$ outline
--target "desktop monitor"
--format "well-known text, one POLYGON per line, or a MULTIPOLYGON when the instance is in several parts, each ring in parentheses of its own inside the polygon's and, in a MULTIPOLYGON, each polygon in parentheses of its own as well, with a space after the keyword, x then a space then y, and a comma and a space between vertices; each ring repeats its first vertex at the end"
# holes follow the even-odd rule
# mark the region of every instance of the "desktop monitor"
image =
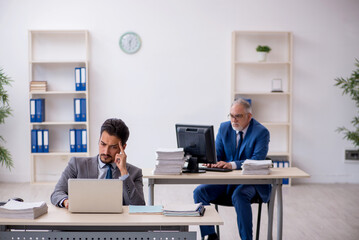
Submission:
POLYGON ((200 163, 216 163, 217 160, 215 147, 214 134, 213 126, 199 125, 194 125, 176 124, 176 128, 177 146, 184 149, 185 154, 191 156, 188 160, 188 165, 186 170, 185 168, 182 172, 196 173, 201 172, 206 172, 203 170, 199 170, 198 165, 200 163))

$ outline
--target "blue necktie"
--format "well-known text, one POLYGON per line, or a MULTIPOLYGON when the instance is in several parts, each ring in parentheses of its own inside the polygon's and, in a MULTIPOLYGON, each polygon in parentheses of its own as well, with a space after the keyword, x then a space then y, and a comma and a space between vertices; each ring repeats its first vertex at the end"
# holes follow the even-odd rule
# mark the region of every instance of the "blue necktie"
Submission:
POLYGON ((106 176, 106 179, 112 179, 112 165, 110 164, 106 164, 106 165, 108 168, 106 176))
POLYGON ((237 148, 240 149, 243 139, 243 133, 244 132, 240 131, 238 133, 240 136, 240 138, 238 142, 237 148))
POLYGON ((240 159, 240 155, 239 154, 241 145, 243 141, 243 132, 241 131, 238 132, 240 138, 239 139, 238 144, 236 148, 236 153, 234 159, 234 161, 236 161, 240 159))

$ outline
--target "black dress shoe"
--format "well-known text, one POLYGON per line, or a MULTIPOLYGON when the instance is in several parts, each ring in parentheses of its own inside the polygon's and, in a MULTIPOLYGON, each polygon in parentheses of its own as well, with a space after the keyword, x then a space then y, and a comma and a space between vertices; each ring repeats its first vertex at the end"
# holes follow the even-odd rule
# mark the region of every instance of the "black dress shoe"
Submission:
POLYGON ((215 233, 209 235, 208 236, 207 240, 219 240, 218 235, 215 233))

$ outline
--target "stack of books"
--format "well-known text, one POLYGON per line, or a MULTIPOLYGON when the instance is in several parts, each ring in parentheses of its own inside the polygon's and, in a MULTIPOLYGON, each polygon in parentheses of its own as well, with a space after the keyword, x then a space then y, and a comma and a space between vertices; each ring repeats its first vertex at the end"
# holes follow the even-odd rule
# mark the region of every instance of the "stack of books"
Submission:
POLYGON ((30 84, 30 92, 46 92, 47 90, 47 81, 31 81, 30 84))
POLYGON ((270 173, 270 169, 273 165, 271 160, 250 160, 246 159, 242 165, 242 174, 245 175, 267 175, 270 173))
POLYGON ((156 151, 156 163, 155 168, 153 172, 153 174, 180 174, 182 173, 182 169, 185 162, 185 160, 183 148, 161 148, 156 151))
POLYGON ((0 207, 0 218, 13 218, 30 219, 34 219, 48 212, 48 207, 46 203, 44 201, 40 202, 21 202, 13 200, 9 200, 5 205, 1 206, 0 207))
POLYGON ((205 209, 201 202, 196 204, 184 204, 168 205, 164 207, 163 211, 163 215, 168 216, 203 216, 205 209))

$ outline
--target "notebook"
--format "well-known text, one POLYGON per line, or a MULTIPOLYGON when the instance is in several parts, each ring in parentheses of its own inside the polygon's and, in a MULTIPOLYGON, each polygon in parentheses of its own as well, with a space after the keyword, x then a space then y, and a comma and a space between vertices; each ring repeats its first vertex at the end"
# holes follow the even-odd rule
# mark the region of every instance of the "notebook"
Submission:
POLYGON ((123 182, 118 179, 69 179, 68 181, 69 211, 75 213, 121 213, 123 205, 123 182))

